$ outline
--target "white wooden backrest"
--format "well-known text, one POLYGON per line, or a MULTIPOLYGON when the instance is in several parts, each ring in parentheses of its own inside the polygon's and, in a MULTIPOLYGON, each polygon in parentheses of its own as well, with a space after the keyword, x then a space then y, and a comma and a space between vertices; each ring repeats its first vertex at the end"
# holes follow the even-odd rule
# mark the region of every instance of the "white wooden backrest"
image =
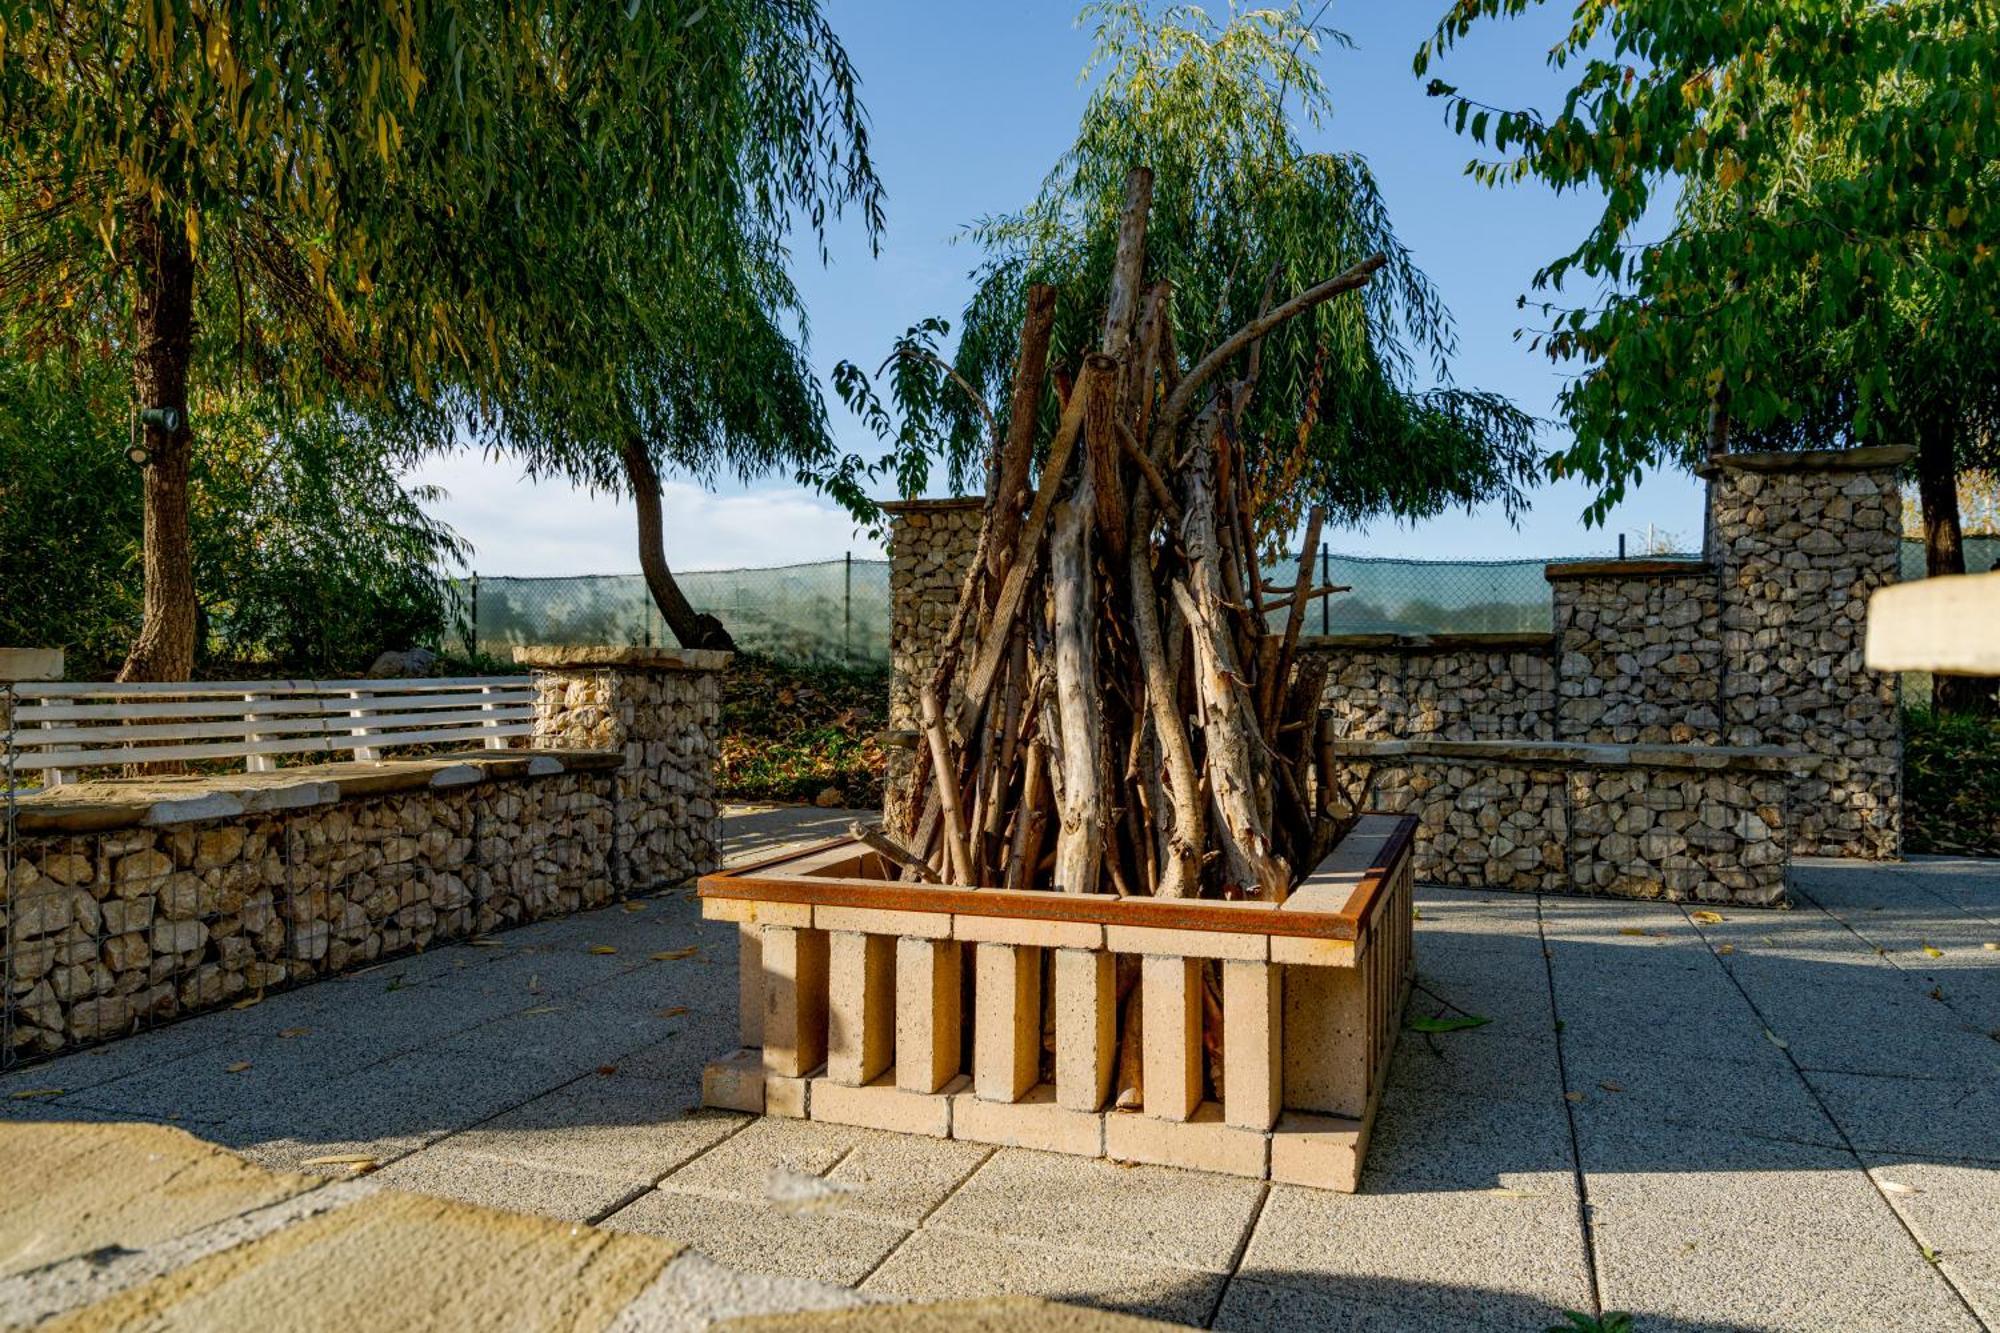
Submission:
POLYGON ((457 743, 503 750, 513 738, 533 735, 535 689, 526 677, 463 677, 407 680, 203 682, 183 683, 23 683, 15 686, 14 769, 41 772, 49 786, 74 780, 80 768, 201 759, 242 758, 249 772, 273 769, 279 754, 321 753, 373 760, 389 747, 457 743))

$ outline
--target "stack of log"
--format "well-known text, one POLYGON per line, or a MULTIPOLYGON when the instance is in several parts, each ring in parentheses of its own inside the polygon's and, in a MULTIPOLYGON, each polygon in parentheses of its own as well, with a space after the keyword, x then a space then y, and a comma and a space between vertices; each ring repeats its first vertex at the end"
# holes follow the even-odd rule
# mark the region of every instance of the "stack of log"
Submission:
MULTIPOLYGON (((1327 593, 1311 577, 1324 511, 1311 509, 1294 582, 1271 587, 1260 573, 1258 523, 1288 510, 1274 490, 1299 474, 1297 465, 1253 467, 1240 429, 1256 386, 1262 341, 1272 329, 1366 283, 1384 261, 1379 254, 1278 304, 1267 293, 1262 314, 1184 367, 1172 333, 1172 290, 1144 279, 1151 172, 1141 167, 1130 176, 1099 343, 1077 366, 1049 366, 1055 289, 1030 288, 1005 434, 994 438, 985 519, 956 613, 920 693, 922 735, 912 776, 911 826, 870 835, 909 880, 1067 892, 1279 900, 1326 854, 1351 820, 1318 737, 1324 668, 1298 660, 1298 642, 1309 601, 1327 593), (1037 441, 1038 410, 1053 375, 1062 408, 1052 439, 1037 441)), ((1311 403, 1301 410, 1299 449, 1311 427, 1311 403)))

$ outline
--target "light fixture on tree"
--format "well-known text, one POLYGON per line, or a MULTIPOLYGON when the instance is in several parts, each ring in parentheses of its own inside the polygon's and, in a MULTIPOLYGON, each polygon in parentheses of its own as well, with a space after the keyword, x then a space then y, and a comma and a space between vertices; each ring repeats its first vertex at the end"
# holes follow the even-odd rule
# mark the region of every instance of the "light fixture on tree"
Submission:
POLYGON ((151 464, 153 452, 144 444, 143 431, 144 427, 155 427, 170 435, 178 432, 184 421, 180 410, 170 406, 148 408, 137 411, 132 415, 131 436, 125 455, 134 466, 143 468, 151 464))

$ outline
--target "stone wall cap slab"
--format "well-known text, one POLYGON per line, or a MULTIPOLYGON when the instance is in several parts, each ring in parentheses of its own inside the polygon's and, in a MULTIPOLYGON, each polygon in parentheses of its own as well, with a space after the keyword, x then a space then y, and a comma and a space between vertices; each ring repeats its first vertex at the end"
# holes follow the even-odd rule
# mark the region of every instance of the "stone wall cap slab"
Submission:
POLYGON ((934 499, 896 500, 882 502, 879 507, 891 515, 967 510, 983 508, 985 501, 980 495, 934 499))
POLYGON ((541 669, 555 669, 581 667, 603 667, 666 671, 719 671, 728 666, 734 654, 723 650, 673 648, 631 645, 566 646, 560 645, 525 645, 512 648, 513 661, 518 665, 541 669))
POLYGON ((1711 576, 1715 571, 1715 566, 1697 559, 1645 558, 1623 560, 1613 559, 1551 563, 1545 567, 1545 577, 1549 582, 1591 578, 1626 578, 1630 579, 1711 576))
POLYGON ((0 647, 0 681, 60 681, 64 675, 65 663, 63 649, 0 647))
POLYGON ((68 784, 19 797, 15 827, 21 834, 84 834, 134 827, 161 827, 311 807, 419 789, 470 785, 481 782, 617 769, 625 762, 622 752, 591 750, 479 752, 422 759, 347 762, 296 767, 259 774, 237 773, 210 776, 116 779, 68 784))
POLYGON ((1696 475, 1705 477, 1724 471, 1785 472, 1882 470, 1900 468, 1914 456, 1914 447, 1897 445, 1838 450, 1772 451, 1744 452, 1713 457, 1695 468, 1696 475))
POLYGON ((1380 650, 1413 653, 1459 651, 1551 651, 1555 643, 1554 633, 1544 631, 1507 631, 1503 632, 1468 632, 1424 634, 1370 633, 1327 635, 1302 635, 1298 643, 1302 651, 1380 650))
POLYGON ((1578 767, 1635 767, 1750 770, 1806 773, 1815 770, 1824 758, 1807 750, 1783 747, 1733 747, 1694 745, 1641 745, 1500 739, 1469 741, 1417 739, 1363 740, 1340 738, 1329 742, 1334 755, 1361 758, 1455 759, 1476 762, 1578 767))

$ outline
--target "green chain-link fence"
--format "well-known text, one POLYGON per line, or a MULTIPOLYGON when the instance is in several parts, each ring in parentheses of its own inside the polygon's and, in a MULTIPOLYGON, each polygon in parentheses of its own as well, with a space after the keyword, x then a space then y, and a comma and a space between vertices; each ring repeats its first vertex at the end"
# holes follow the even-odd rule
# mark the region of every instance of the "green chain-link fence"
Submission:
MULTIPOLYGON (((1433 633, 1487 631, 1545 631, 1552 628, 1552 608, 1544 568, 1559 557, 1489 561, 1420 561, 1323 552, 1316 564, 1316 582, 1351 589, 1313 604, 1305 628, 1314 633, 1433 633)), ((886 664, 889 654, 889 562, 849 558, 795 565, 681 573, 678 580, 694 607, 718 616, 742 647, 793 660, 886 664)), ((477 649, 503 657, 517 644, 672 644, 639 574, 542 578, 471 576, 457 586, 477 649)), ((1971 537, 1964 540, 1968 570, 1989 571, 2000 557, 2000 537, 1971 537)), ((1902 578, 1924 577, 1922 543, 1903 542, 1902 578)), ((1296 566, 1270 569, 1272 584, 1292 583, 1296 566)))

